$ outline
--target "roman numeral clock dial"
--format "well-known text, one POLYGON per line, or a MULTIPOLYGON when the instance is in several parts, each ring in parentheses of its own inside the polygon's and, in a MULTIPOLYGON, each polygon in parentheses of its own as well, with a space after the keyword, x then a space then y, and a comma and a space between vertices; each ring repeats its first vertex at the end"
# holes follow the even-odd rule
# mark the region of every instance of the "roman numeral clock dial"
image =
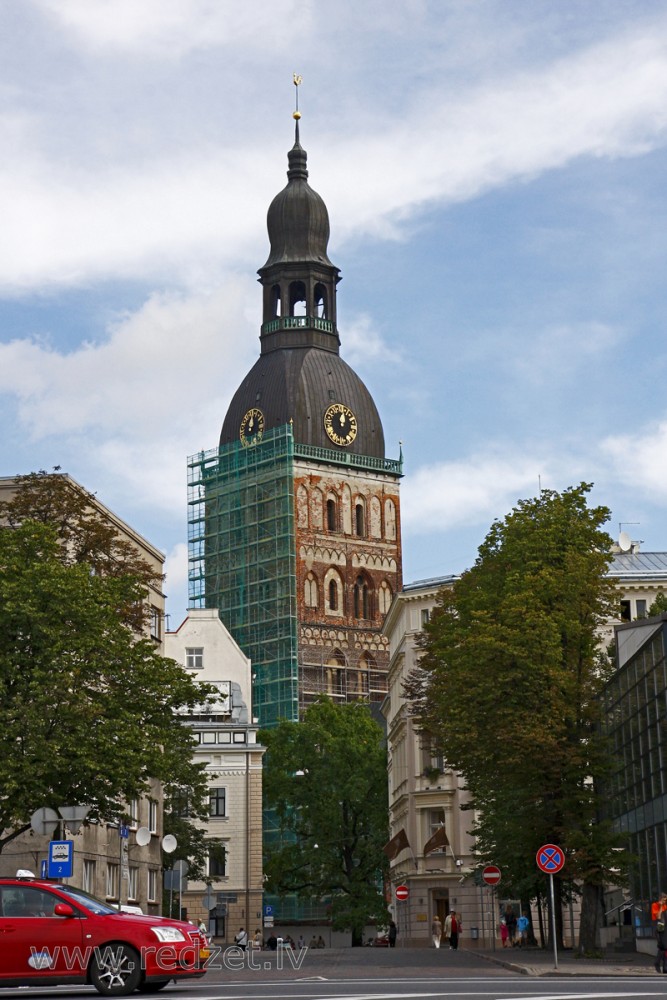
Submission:
POLYGON ((346 447, 352 444, 357 435, 357 419, 353 412, 348 407, 341 403, 334 403, 327 408, 324 415, 324 425, 326 434, 333 443, 341 447, 346 447))

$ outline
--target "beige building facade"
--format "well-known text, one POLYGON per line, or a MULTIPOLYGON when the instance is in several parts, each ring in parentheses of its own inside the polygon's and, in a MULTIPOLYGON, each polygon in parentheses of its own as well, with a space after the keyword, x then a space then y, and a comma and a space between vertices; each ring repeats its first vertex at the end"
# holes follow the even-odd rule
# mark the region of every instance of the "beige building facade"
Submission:
POLYGON ((232 943, 239 928, 243 927, 252 935, 263 924, 262 813, 262 760, 265 749, 257 741, 257 724, 252 712, 252 676, 250 660, 244 655, 221 621, 217 609, 191 610, 177 630, 165 634, 165 654, 185 666, 197 681, 213 685, 219 691, 215 703, 183 719, 192 728, 195 759, 205 764, 209 787, 209 818, 204 827, 207 839, 224 846, 224 861, 213 845, 209 855, 207 879, 200 881, 187 881, 181 898, 189 920, 205 921, 211 934, 222 943, 232 943))
POLYGON ((469 832, 475 815, 463 808, 470 801, 460 775, 449 767, 417 731, 403 695, 403 685, 419 659, 418 638, 436 603, 438 593, 457 578, 449 576, 408 584, 395 596, 385 622, 385 630, 390 646, 388 694, 381 708, 386 719, 389 760, 389 795, 390 835, 403 846, 390 861, 389 905, 403 944, 415 946, 432 945, 432 924, 437 915, 443 927, 448 913, 456 911, 461 917, 465 946, 489 944, 495 904, 493 889, 476 885, 471 876, 477 861, 474 854, 474 841, 469 832), (407 886, 408 896, 404 902, 396 898, 397 886, 407 886))

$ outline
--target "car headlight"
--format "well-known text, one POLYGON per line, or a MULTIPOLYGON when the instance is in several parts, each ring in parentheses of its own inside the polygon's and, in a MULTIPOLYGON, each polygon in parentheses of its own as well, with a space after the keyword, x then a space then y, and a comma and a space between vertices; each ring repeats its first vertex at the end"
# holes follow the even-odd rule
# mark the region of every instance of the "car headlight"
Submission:
POLYGON ((160 942, 179 942, 187 940, 183 934, 177 927, 161 926, 155 926, 150 928, 160 942))

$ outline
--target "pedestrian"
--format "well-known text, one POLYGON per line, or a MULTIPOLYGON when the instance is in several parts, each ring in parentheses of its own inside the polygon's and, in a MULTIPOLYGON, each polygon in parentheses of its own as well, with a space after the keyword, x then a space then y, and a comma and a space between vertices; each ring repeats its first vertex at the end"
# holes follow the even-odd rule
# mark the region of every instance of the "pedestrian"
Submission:
POLYGON ((267 940, 267 946, 268 950, 273 951, 277 951, 278 942, 276 937, 274 931, 272 931, 267 940))
POLYGON ((394 949, 396 942, 397 934, 398 932, 397 927, 394 921, 391 921, 389 926, 388 937, 389 947, 394 949))
POLYGON ((503 949, 509 947, 509 934, 507 926, 504 919, 501 917, 500 926, 500 933, 502 945, 503 949))
POLYGON ((527 942, 527 934, 529 925, 529 921, 528 917, 522 914, 517 918, 517 927, 518 939, 517 943, 519 947, 523 947, 527 942))
POLYGON ((510 946, 514 947, 517 927, 517 919, 511 904, 507 903, 505 908, 504 917, 508 929, 510 946))
POLYGON ((301 935, 299 935, 297 944, 300 951, 306 947, 306 945, 305 939, 302 933, 301 935))
POLYGON ((245 952, 248 942, 248 933, 241 926, 234 939, 237 946, 244 952, 245 952))
POLYGON ((450 940, 452 919, 453 911, 448 913, 445 919, 444 930, 443 932, 445 940, 449 942, 449 946, 451 950, 451 944, 450 940))
POLYGON ((431 930, 433 944, 436 949, 440 948, 442 933, 442 924, 438 915, 436 914, 433 919, 431 930))
POLYGON ((263 946, 263 935, 260 929, 257 927, 253 940, 253 948, 256 950, 262 950, 263 946))
POLYGON ((450 948, 453 950, 457 950, 458 946, 459 936, 462 930, 462 924, 461 926, 460 916, 456 911, 452 911, 451 917, 450 934, 450 948))
POLYGON ((315 946, 319 949, 324 949, 325 947, 325 942, 322 936, 323 935, 319 935, 317 941, 317 945, 315 946))
POLYGON ((657 953, 656 955, 655 968, 658 973, 667 973, 667 933, 664 915, 658 921, 656 925, 657 953))

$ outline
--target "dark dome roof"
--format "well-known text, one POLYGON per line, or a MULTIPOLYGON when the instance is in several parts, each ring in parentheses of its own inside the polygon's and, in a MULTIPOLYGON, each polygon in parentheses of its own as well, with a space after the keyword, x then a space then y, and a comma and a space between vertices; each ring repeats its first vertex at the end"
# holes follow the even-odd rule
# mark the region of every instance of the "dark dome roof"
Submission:
POLYGON ((316 348, 276 350, 261 356, 243 381, 233 398, 223 424, 220 440, 220 446, 239 440, 239 430, 244 414, 254 406, 264 413, 266 430, 287 424, 292 419, 295 443, 384 459, 384 435, 377 409, 368 390, 360 378, 337 354, 316 348), (357 436, 350 446, 340 449, 327 438, 324 426, 324 412, 335 401, 350 408, 357 418, 357 436))
POLYGON ((330 232, 328 212, 323 199, 308 185, 307 156, 297 137, 294 146, 288 154, 288 184, 273 200, 267 213, 267 225, 271 249, 264 268, 277 264, 300 261, 315 261, 332 266, 327 254, 327 249, 330 232))

